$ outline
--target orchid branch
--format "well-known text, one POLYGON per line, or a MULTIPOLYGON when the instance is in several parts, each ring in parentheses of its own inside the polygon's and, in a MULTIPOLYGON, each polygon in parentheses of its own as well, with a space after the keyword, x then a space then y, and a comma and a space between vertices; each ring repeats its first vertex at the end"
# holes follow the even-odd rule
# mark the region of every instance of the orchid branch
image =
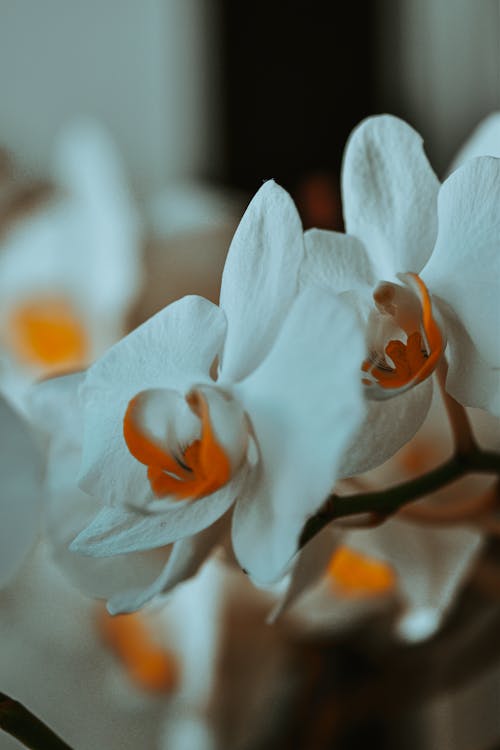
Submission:
POLYGON ((361 492, 353 495, 339 496, 335 494, 330 495, 315 515, 309 518, 304 527, 299 540, 300 549, 327 525, 334 520, 360 514, 375 514, 380 517, 385 517, 393 514, 406 504, 436 491, 446 485, 470 473, 489 474, 500 476, 500 455, 495 453, 474 448, 471 452, 464 455, 458 453, 438 467, 416 478, 399 484, 391 488, 378 491, 361 492))
POLYGON ((0 693, 0 729, 20 741, 24 746, 33 750, 71 750, 70 746, 59 737, 45 724, 20 703, 7 695, 0 693))
POLYGON ((446 409, 452 432, 455 450, 456 454, 465 455, 477 450, 477 444, 474 437, 467 413, 464 407, 459 403, 447 392, 445 387, 448 368, 448 364, 444 356, 442 357, 436 371, 437 378, 443 402, 446 409))

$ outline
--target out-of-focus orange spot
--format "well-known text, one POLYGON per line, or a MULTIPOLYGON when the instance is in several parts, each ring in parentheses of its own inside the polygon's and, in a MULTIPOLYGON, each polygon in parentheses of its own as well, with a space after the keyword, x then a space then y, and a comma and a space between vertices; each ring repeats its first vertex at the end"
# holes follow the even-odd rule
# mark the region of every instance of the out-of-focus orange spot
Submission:
POLYGON ((179 666, 175 655, 157 644, 148 628, 144 616, 137 614, 131 614, 112 616, 105 610, 100 610, 98 621, 99 630, 104 640, 115 654, 133 682, 146 690, 156 692, 172 692, 178 684, 179 676, 179 666))
POLYGON ((227 483, 231 474, 230 460, 217 440, 211 423, 208 405, 205 398, 197 392, 193 392, 188 398, 188 403, 201 419, 201 435, 199 440, 195 440, 184 450, 181 462, 156 444, 143 430, 137 418, 137 408, 139 404, 140 394, 130 401, 124 419, 123 431, 125 441, 130 452, 136 459, 148 467, 147 475, 152 489, 157 497, 171 496, 178 499, 198 499, 214 492, 227 483))
POLYGON ((89 347, 86 332, 81 322, 69 303, 65 299, 51 298, 40 298, 27 301, 19 305, 12 311, 9 321, 9 341, 18 358, 28 364, 35 365, 49 371, 54 369, 65 370, 85 365, 89 354, 89 347))
POLYGON ((424 442, 423 440, 419 441, 415 440, 404 446, 398 455, 398 460, 405 473, 412 475, 417 475, 428 469, 438 462, 440 452, 434 442, 430 440, 424 442))
POLYGON ((333 587, 344 595, 351 596, 374 595, 386 593, 395 588, 396 578, 393 569, 388 565, 380 561, 353 551, 345 546, 340 546, 332 557, 327 569, 327 575, 333 587))

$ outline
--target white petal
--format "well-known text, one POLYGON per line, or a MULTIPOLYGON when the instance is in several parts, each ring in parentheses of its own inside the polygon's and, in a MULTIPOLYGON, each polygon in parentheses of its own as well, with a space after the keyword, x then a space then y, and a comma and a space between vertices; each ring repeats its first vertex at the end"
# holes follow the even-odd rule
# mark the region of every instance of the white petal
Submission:
POLYGON ((500 319, 500 160, 492 157, 481 157, 468 162, 449 177, 440 190, 438 203, 439 223, 439 234, 434 251, 422 274, 422 278, 433 294, 439 296, 449 304, 468 332, 483 359, 495 367, 500 367, 500 338, 498 334, 500 319))
POLYGON ((446 389, 461 405, 481 408, 496 416, 500 416, 500 368, 494 368, 482 358, 469 335, 452 311, 441 305, 441 313, 445 321, 448 340, 448 346, 446 354, 449 364, 446 382, 446 389))
POLYGON ((84 406, 84 435, 81 477, 81 485, 84 490, 101 498, 105 503, 142 504, 150 498, 151 494, 144 466, 129 453, 123 437, 123 420, 129 401, 140 391, 151 388, 168 388, 185 393, 194 383, 209 382, 209 371, 215 357, 221 350, 225 333, 225 320, 223 312, 213 304, 199 297, 184 297, 170 305, 117 344, 89 370, 81 392, 84 406))
POLYGON ((334 552, 340 543, 342 533, 330 526, 324 529, 311 540, 298 554, 292 569, 286 590, 278 601, 268 617, 268 622, 273 623, 291 606, 295 603, 300 596, 314 585, 325 572, 334 552))
POLYGON ((169 558, 159 576, 146 588, 129 589, 113 596, 108 603, 108 610, 110 614, 129 613, 134 612, 140 609, 157 595, 167 593, 180 583, 196 575, 200 567, 228 529, 229 525, 227 514, 208 528, 194 535, 178 541, 174 544, 169 558))
POLYGON ((301 530, 307 517, 316 511, 333 487, 341 454, 361 421, 364 411, 359 372, 360 361, 364 351, 363 337, 351 310, 332 295, 311 287, 298 298, 271 353, 261 366, 235 389, 251 419, 260 453, 259 461, 235 509, 233 525, 233 541, 235 552, 242 565, 258 583, 268 583, 281 576, 287 564, 296 551, 301 530))
POLYGON ((92 556, 103 557, 160 547, 201 531, 212 524, 225 513, 238 495, 246 474, 244 467, 229 483, 213 494, 195 501, 180 501, 162 513, 131 512, 118 507, 107 507, 101 510, 89 526, 81 532, 71 545, 73 551, 92 556))
POLYGON ((430 637, 441 623, 478 554, 481 544, 481 534, 464 528, 439 529, 419 526, 394 519, 373 530, 352 532, 349 536, 349 546, 363 553, 373 555, 386 561, 394 567, 399 577, 399 587, 406 604, 406 610, 398 625, 399 635, 406 640, 417 641, 430 637))
POLYGON ((159 750, 216 750, 220 745, 212 723, 203 712, 189 709, 189 703, 185 702, 182 706, 169 706, 169 711, 163 726, 158 746, 159 750))
POLYGON ((41 487, 42 481, 42 463, 41 456, 32 434, 24 420, 8 404, 0 395, 0 586, 5 585, 16 572, 36 538, 39 527, 43 496, 41 487))
POLYGON ((340 473, 342 477, 349 477, 362 473, 382 464, 392 456, 413 437, 424 421, 432 401, 432 380, 428 379, 414 388, 391 399, 380 401, 368 401, 365 419, 350 442, 341 460, 340 473))
POLYGON ((476 128, 457 154, 450 168, 449 172, 453 171, 470 159, 480 156, 487 156, 500 157, 500 112, 495 112, 486 117, 476 128))
POLYGON ((360 240, 353 236, 325 230, 311 229, 304 233, 305 251, 305 257, 301 269, 301 287, 303 288, 310 282, 330 290, 338 294, 358 290, 366 293, 374 288, 378 281, 375 275, 368 253, 360 240))
POLYGON ((408 125, 395 117, 386 115, 367 119, 351 135, 346 149, 343 166, 342 183, 344 214, 347 232, 356 236, 364 243, 381 279, 392 280, 396 272, 412 271, 418 274, 432 251, 437 231, 436 201, 439 183, 424 154, 421 137, 408 125))
POLYGON ((35 384, 29 391, 27 399, 27 409, 31 422, 54 443, 67 447, 71 445, 76 449, 81 448, 83 427, 82 411, 78 398, 79 389, 85 378, 86 372, 77 372, 65 376, 48 379, 35 384))
POLYGON ((304 253, 302 228, 299 216, 290 196, 273 181, 267 181, 259 191, 250 204, 233 238, 223 273, 220 300, 220 304, 226 313, 228 321, 228 334, 221 366, 221 377, 230 381, 239 380, 256 368, 270 350, 297 291, 299 267, 304 253))
POLYGON ((71 253, 73 260, 71 271, 74 279, 81 271, 80 280, 87 290, 88 304, 92 304, 96 315, 122 317, 140 289, 142 277, 142 270, 140 262, 140 230, 138 213, 127 184, 122 162, 114 144, 107 134, 97 123, 90 120, 81 120, 73 123, 63 131, 57 143, 53 170, 56 181, 69 195, 67 210, 72 241, 64 250, 65 254, 71 253))
POLYGON ((249 427, 247 418, 239 402, 217 387, 201 387, 194 390, 202 395, 208 406, 212 426, 217 441, 230 461, 233 472, 238 471, 246 457, 249 444, 249 427))
POLYGON ((49 438, 45 483, 47 498, 47 511, 45 515, 45 530, 50 546, 52 557, 74 586, 88 596, 106 598, 128 586, 147 586, 163 568, 167 552, 163 550, 105 559, 94 559, 68 551, 68 546, 79 531, 87 525, 100 509, 101 502, 78 489, 77 480, 81 457, 82 417, 77 397, 78 388, 86 373, 76 373, 70 375, 45 381, 35 386, 30 395, 30 417, 49 438))
POLYGON ((107 558, 93 558, 70 551, 68 546, 77 533, 97 511, 97 504, 95 500, 77 489, 56 496, 52 496, 49 503, 50 517, 47 521, 47 535, 51 545, 52 557, 74 586, 88 596, 107 599, 119 591, 131 587, 146 587, 162 572, 167 552, 163 549, 145 552, 139 552, 107 558))

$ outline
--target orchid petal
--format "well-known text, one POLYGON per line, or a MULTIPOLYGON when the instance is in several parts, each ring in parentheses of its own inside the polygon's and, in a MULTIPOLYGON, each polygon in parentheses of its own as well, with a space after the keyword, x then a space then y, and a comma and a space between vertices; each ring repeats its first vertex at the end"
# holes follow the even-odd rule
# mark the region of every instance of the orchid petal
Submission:
POLYGON ((236 506, 233 521, 233 541, 235 553, 241 564, 258 583, 272 582, 281 576, 287 563, 297 550, 300 533, 307 518, 316 511, 333 487, 341 454, 361 421, 364 409, 358 366, 364 350, 363 337, 351 310, 332 295, 311 287, 302 293, 293 306, 273 349, 257 371, 234 388, 252 422, 260 454, 259 460, 236 506))
POLYGON ((81 445, 83 425, 82 412, 78 399, 79 389, 85 379, 86 373, 83 371, 44 380, 33 385, 27 395, 27 409, 31 423, 43 434, 50 439, 52 451, 56 445, 66 451, 70 449, 81 450, 81 445))
POLYGON ((368 293, 376 286, 377 282, 369 256, 361 241, 353 236, 325 230, 311 229, 304 233, 305 257, 301 269, 301 288, 310 283, 329 289, 338 294, 355 290, 368 293))
POLYGON ((72 235, 72 242, 64 246, 64 255, 71 254, 72 267, 69 268, 76 283, 84 281, 86 288, 90 290, 94 315, 122 317, 141 286, 141 269, 139 253, 140 235, 138 213, 127 184, 122 162, 113 142, 106 132, 95 121, 82 119, 65 128, 57 142, 53 170, 56 182, 68 193, 70 200, 66 208, 70 222, 68 228, 72 235))
POLYGON ((494 368, 482 358, 470 336, 456 316, 446 305, 441 305, 441 313, 445 321, 448 340, 448 347, 446 353, 449 366, 446 381, 446 391, 462 405, 481 408, 494 415, 500 416, 500 368, 494 368))
POLYGON ((274 607, 268 617, 268 622, 273 623, 291 606, 296 602, 305 591, 311 588, 325 572, 334 552, 340 544, 342 533, 330 526, 324 529, 300 550, 293 566, 287 588, 274 607))
POLYGON ((267 181, 259 191, 250 204, 234 236, 225 265, 221 286, 220 305, 226 313, 228 321, 228 333, 221 365, 221 377, 226 380, 240 380, 257 367, 270 350, 297 291, 299 267, 303 257, 303 234, 299 216, 290 196, 273 181, 267 181))
POLYGON ((192 296, 184 298, 168 306, 113 347, 89 370, 81 392, 84 410, 84 432, 81 477, 81 485, 84 490, 101 498, 105 503, 139 505, 152 498, 144 466, 130 454, 123 436, 123 421, 129 402, 138 392, 151 388, 167 388, 184 393, 193 383, 210 382, 209 371, 216 355, 220 353, 225 333, 225 320, 223 312, 213 304, 199 297, 192 296))
POLYGON ((360 474, 384 463, 412 438, 424 422, 432 400, 432 380, 428 380, 391 399, 380 401, 368 401, 365 419, 346 449, 340 464, 340 475, 344 478, 360 474))
POLYGON ((178 541, 174 544, 169 558, 158 577, 146 588, 134 588, 115 595, 110 600, 107 607, 110 614, 129 613, 139 610, 156 596, 167 593, 179 584, 196 575, 200 567, 228 528, 228 519, 226 514, 210 526, 197 534, 178 541))
POLYGON ((238 495, 246 475, 245 466, 230 482, 213 494, 195 501, 180 501, 162 513, 131 512, 119 507, 106 507, 101 510, 88 527, 81 532, 71 545, 71 550, 94 557, 103 557, 160 547, 199 532, 211 525, 225 513, 238 495))
POLYGON ((161 573, 164 566, 166 551, 158 550, 139 552, 107 558, 93 558, 70 551, 68 546, 80 529, 85 526, 98 510, 97 501, 79 490, 74 488, 56 495, 52 495, 49 506, 49 517, 46 522, 46 532, 51 545, 52 557, 74 586, 88 596, 107 599, 118 591, 131 587, 146 587, 161 573))
POLYGON ((47 492, 47 511, 45 519, 45 530, 50 546, 52 557, 72 583, 87 596, 107 598, 121 589, 131 586, 145 586, 155 579, 164 566, 164 554, 160 551, 141 553, 107 559, 94 559, 68 551, 68 545, 78 532, 87 525, 100 509, 100 501, 79 490, 76 483, 81 457, 82 416, 77 397, 78 389, 86 373, 75 373, 45 381, 33 387, 29 400, 29 411, 31 420, 49 439, 45 484, 47 492))
POLYGON ((399 635, 406 641, 415 642, 428 638, 434 634, 444 618, 478 553, 481 545, 481 535, 477 532, 463 528, 439 529, 418 526, 394 519, 373 530, 352 532, 349 536, 348 544, 359 552, 381 558, 393 566, 398 574, 400 590, 406 603, 406 610, 397 626, 399 635))
POLYGON ((500 112, 496 112, 487 116, 475 129, 472 134, 464 144, 455 157, 449 170, 450 173, 459 167, 467 161, 478 156, 487 156, 500 157, 500 112))
POLYGON ((5 585, 17 571, 25 556, 35 541, 39 528, 43 495, 41 488, 42 474, 42 460, 37 446, 28 426, 18 413, 0 396, 0 586, 5 585))
POLYGON ((500 338, 497 333, 500 322, 500 296, 498 292, 498 281, 500 274, 500 160, 492 157, 480 157, 470 161, 450 175, 441 188, 438 201, 439 231, 435 249, 422 273, 422 278, 432 292, 449 304, 466 329, 482 358, 493 367, 500 367, 500 338))
POLYGON ((344 213, 347 232, 356 236, 366 245, 380 277, 390 281, 396 272, 406 271, 420 272, 431 253, 437 232, 436 202, 439 183, 424 154, 421 137, 408 125, 395 117, 386 115, 367 119, 356 128, 349 139, 344 158, 342 182, 344 213))

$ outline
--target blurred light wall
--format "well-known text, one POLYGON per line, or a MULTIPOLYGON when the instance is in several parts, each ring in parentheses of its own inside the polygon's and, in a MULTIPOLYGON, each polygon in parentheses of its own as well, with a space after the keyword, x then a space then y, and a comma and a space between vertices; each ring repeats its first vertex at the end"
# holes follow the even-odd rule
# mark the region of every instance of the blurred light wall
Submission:
POLYGON ((437 171, 443 173, 461 143, 481 118, 496 108, 500 110, 500 0, 380 0, 380 12, 378 23, 377 46, 379 98, 381 109, 406 117, 424 136, 427 151, 437 171))
POLYGON ((69 118, 81 115, 95 116, 108 127, 126 158, 128 168, 138 192, 147 194, 171 179, 198 176, 210 171, 217 149, 215 144, 217 100, 215 67, 212 63, 215 25, 212 0, 23 0, 0 0, 0 144, 8 146, 28 169, 39 173, 47 168, 54 135, 69 118))

